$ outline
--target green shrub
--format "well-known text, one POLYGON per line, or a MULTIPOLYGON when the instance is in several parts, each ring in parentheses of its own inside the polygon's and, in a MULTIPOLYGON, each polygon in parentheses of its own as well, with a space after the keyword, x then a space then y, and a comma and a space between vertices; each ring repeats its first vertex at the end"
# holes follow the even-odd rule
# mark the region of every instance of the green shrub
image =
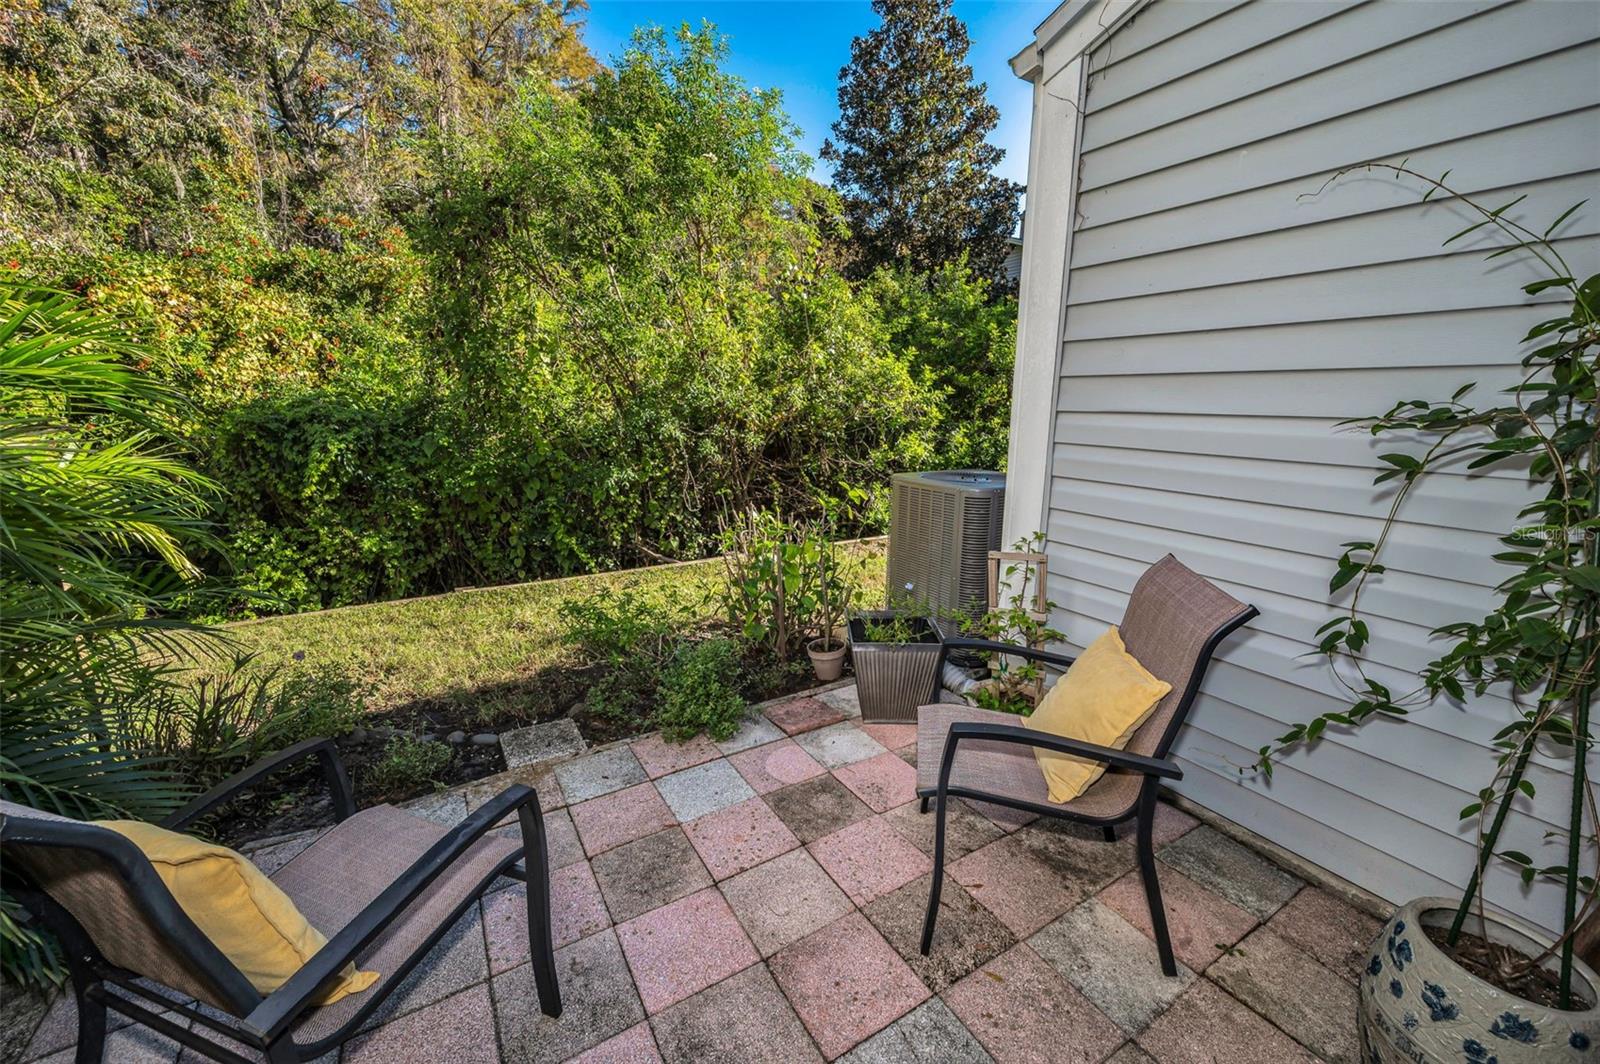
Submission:
POLYGON ((649 595, 630 586, 616 590, 605 588, 590 596, 563 601, 558 608, 569 644, 585 663, 617 666, 641 657, 661 664, 671 657, 679 634, 695 623, 691 611, 678 595, 661 592, 649 595))
POLYGON ((370 768, 365 782, 375 798, 395 797, 435 781, 437 776, 451 761, 453 754, 449 745, 438 741, 425 741, 411 735, 403 734, 392 737, 385 748, 383 757, 370 768))
POLYGON ((718 741, 730 738, 737 730, 748 707, 739 689, 740 654, 738 643, 726 638, 714 638, 680 647, 669 662, 661 680, 661 701, 656 720, 665 739, 676 742, 686 741, 703 732, 718 741))
POLYGON ((789 522, 776 514, 749 511, 725 533, 723 544, 726 578, 723 600, 729 624, 748 642, 767 648, 780 662, 798 656, 810 640, 826 636, 832 639, 852 596, 852 585, 844 569, 845 557, 828 536, 822 523, 789 522))
POLYGON ((612 725, 621 732, 637 732, 649 729, 662 677, 662 667, 658 662, 642 661, 609 668, 601 674, 588 689, 583 702, 589 714, 612 725))

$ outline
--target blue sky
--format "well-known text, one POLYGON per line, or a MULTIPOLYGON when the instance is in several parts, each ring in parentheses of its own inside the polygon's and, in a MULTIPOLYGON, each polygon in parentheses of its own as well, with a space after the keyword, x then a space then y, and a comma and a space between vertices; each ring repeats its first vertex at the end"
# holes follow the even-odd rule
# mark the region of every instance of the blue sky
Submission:
MULTIPOLYGON (((624 48, 635 26, 649 23, 671 28, 685 22, 711 21, 730 41, 730 69, 755 86, 781 88, 786 110, 803 131, 802 145, 814 160, 837 115, 837 81, 840 68, 848 62, 851 39, 870 30, 878 22, 867 0, 592 0, 584 36, 591 51, 605 62, 624 48)), ((966 22, 972 43, 968 58, 976 80, 987 83, 988 97, 1000 112, 1000 123, 989 139, 1007 152, 997 172, 1024 184, 1031 101, 1031 87, 1013 76, 1006 61, 1032 39, 1033 30, 1057 4, 1032 0, 955 0, 954 13, 966 22)), ((815 176, 826 181, 829 171, 818 161, 815 176)))

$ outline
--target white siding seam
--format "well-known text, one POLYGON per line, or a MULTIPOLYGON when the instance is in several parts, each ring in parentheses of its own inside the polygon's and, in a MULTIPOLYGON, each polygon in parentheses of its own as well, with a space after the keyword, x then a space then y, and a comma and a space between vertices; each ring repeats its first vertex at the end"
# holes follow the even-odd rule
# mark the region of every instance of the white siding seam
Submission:
POLYGON ((1101 68, 1087 71, 1091 77, 1113 68, 1117 65, 1196 30, 1245 6, 1255 0, 1241 0, 1232 6, 1219 9, 1201 21, 1184 27, 1169 35, 1147 43, 1141 47, 1125 54, 1113 57, 1116 34, 1136 23, 1141 14, 1151 9, 1148 4, 1126 20, 1105 43, 1094 48, 1087 57, 1092 61, 1094 53, 1104 51, 1108 58, 1101 68))
MULTIPOLYGON (((1125 256, 1100 260, 1078 268, 1088 270, 1163 256, 1171 253, 1213 248, 1246 241, 1259 237, 1336 225, 1351 221, 1373 219, 1383 215, 1436 207, 1443 207, 1459 202, 1458 196, 1435 195, 1425 205, 1417 203, 1398 203, 1285 225, 1195 243, 1175 245, 1125 256)), ((1522 180, 1490 187, 1461 189, 1463 194, 1475 198, 1494 198, 1535 185, 1552 184, 1568 178, 1600 177, 1600 170, 1586 168, 1573 171, 1548 173, 1535 180, 1522 180)), ((1563 223, 1563 237, 1590 235, 1600 232, 1600 222, 1593 223, 1598 228, 1584 233, 1568 233, 1564 227, 1577 221, 1577 216, 1563 223)), ((1132 219, 1120 219, 1116 221, 1081 227, 1083 232, 1117 225, 1132 219)), ((1169 209, 1176 210, 1210 201, 1201 200, 1169 209)), ((1249 193, 1230 193, 1217 199, 1249 193)), ((1382 259, 1374 261, 1390 262, 1407 260, 1382 259)), ((1581 110, 1600 110, 1596 106, 1581 110)))
MULTIPOLYGON (((1227 199, 1261 192, 1282 185, 1292 185, 1330 176, 1333 170, 1323 167, 1286 178, 1275 178, 1262 184, 1247 186, 1149 211, 1127 215, 1102 222, 1092 222, 1078 227, 1083 231, 1105 228, 1134 220, 1149 218, 1205 204, 1214 204, 1227 199)), ((1394 156, 1414 156, 1421 153, 1449 147, 1462 141, 1517 129, 1555 119, 1584 114, 1597 109, 1596 103, 1587 103, 1576 107, 1546 113, 1497 126, 1484 127, 1465 134, 1453 135, 1443 140, 1421 144, 1406 152, 1394 152, 1350 163, 1348 168, 1357 168, 1373 162, 1392 160, 1394 156)), ((1099 190, 1114 188, 1137 178, 1125 178, 1098 186, 1099 190)), ((1571 176, 1567 174, 1551 174, 1550 177, 1571 176)), ((1164 169, 1173 169, 1186 164, 1181 163, 1164 169)))
MULTIPOLYGON (((1345 111, 1325 114, 1296 126, 1279 129, 1253 139, 1230 144, 1162 166, 1126 175, 1116 180, 1082 188, 1080 194, 1092 192, 1203 160, 1235 153, 1269 141, 1325 125, 1329 123, 1439 92, 1444 89, 1482 79, 1536 60, 1551 58, 1585 48, 1600 39, 1600 34, 1495 66, 1485 66, 1461 77, 1431 85, 1415 91, 1345 111)), ((1082 153, 1085 158, 1107 146, 1103 145, 1082 153)), ((1416 150, 1431 146, 1422 144, 1416 150)))
MULTIPOLYGON (((1375 45, 1365 51, 1345 55, 1333 62, 1306 70, 1285 79, 1217 102, 1200 110, 1189 112, 1165 122, 1099 143, 1086 150, 1086 154, 1210 113, 1222 107, 1288 86, 1346 64, 1378 54, 1390 48, 1421 39, 1430 35, 1484 16, 1518 1, 1504 0, 1500 4, 1375 45)), ((1328 22, 1351 14, 1376 1, 1364 0, 1353 6, 1332 12, 1322 19, 1293 28, 1280 35, 1257 42, 1245 49, 1192 69, 1185 70, 1166 80, 1109 105, 1096 113, 1106 114, 1149 93, 1180 82, 1186 78, 1245 57, 1256 51, 1301 34, 1325 28, 1328 22)))
MULTIPOLYGON (((1445 248, 1441 246, 1432 253, 1398 258, 1375 258, 1369 261, 1300 272, 1266 275, 1211 284, 1199 283, 1180 288, 1151 291, 1071 303, 1075 307, 1102 306, 1163 295, 1205 291, 1224 287, 1253 286, 1265 282, 1303 278, 1321 278, 1367 270, 1375 266, 1397 266, 1455 259, 1481 259, 1485 254, 1483 248, 1474 246, 1445 248)), ((1590 221, 1596 227, 1577 232, 1568 230, 1551 242, 1559 245, 1600 235, 1600 222, 1590 221)), ((1535 297, 1513 302, 1495 303, 1487 306, 1527 306, 1564 303, 1563 298, 1541 300, 1535 297)), ((1460 312, 1457 307, 1437 310, 1421 309, 1400 314, 1368 315, 1363 316, 1399 317, 1460 312)), ((1251 325, 1217 327, 1217 331, 1236 328, 1252 328, 1271 323, 1252 323, 1251 325)), ((1318 222, 1275 232, 1291 231, 1295 228, 1311 229, 1326 223, 1318 222)), ((1252 234, 1226 242, 1240 242, 1263 234, 1252 234)), ((1509 298, 1521 289, 1511 288, 1505 293, 1509 298)), ((1343 317, 1336 319, 1310 319, 1315 320, 1353 320, 1343 317)))

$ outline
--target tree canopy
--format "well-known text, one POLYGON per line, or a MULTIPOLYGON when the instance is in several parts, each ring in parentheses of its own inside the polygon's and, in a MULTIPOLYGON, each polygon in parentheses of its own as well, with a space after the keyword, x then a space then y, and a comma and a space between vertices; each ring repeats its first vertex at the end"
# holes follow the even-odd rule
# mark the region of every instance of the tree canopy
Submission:
POLYGON ((966 61, 970 43, 964 23, 953 15, 950 0, 873 0, 882 24, 852 42, 851 63, 840 71, 839 103, 841 114, 820 154, 834 166, 834 186, 840 191, 851 236, 847 250, 853 275, 863 277, 882 265, 930 271, 966 256, 976 276, 997 281, 1018 221, 1018 185, 992 173, 1005 153, 985 140, 1000 117, 966 61))
POLYGON ((726 70, 727 44, 711 29, 643 32, 604 68, 581 45, 582 0, 184 0, 155 6, 124 0, 20 1, 0 43, 0 274, 70 291, 143 342, 137 368, 183 396, 182 416, 168 430, 220 491, 216 542, 195 556, 209 572, 232 570, 247 593, 236 610, 303 609, 702 555, 716 548, 723 523, 748 507, 843 514, 841 532, 882 528, 888 474, 896 469, 1002 460, 1015 306, 955 261, 928 275, 909 265, 852 282, 837 266, 850 238, 838 195, 813 180, 778 91, 754 89, 726 70))

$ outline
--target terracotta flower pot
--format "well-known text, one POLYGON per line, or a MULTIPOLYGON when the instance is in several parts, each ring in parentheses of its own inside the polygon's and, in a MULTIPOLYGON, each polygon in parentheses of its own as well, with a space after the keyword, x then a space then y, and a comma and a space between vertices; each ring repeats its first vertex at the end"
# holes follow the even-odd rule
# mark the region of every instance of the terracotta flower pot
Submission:
POLYGON ((831 649, 820 649, 824 641, 820 639, 810 641, 806 648, 817 680, 824 683, 836 680, 841 676, 847 646, 839 639, 830 639, 831 649))
MULTIPOLYGON (((1423 927, 1448 927, 1457 905, 1452 899, 1434 897, 1415 900, 1400 909, 1379 933, 1361 977, 1357 1017, 1363 1064, 1509 1064, 1600 1059, 1600 1010, 1591 1005, 1568 1011, 1534 1004, 1476 977, 1450 959, 1426 935, 1423 927)), ((1512 945, 1531 957, 1541 953, 1552 940, 1546 933, 1521 921, 1490 917, 1486 936, 1492 941, 1512 945)), ((1587 966, 1574 962, 1573 987, 1576 997, 1595 1003, 1600 980, 1587 966)), ((1473 914, 1463 930, 1483 937, 1484 927, 1473 914)))

